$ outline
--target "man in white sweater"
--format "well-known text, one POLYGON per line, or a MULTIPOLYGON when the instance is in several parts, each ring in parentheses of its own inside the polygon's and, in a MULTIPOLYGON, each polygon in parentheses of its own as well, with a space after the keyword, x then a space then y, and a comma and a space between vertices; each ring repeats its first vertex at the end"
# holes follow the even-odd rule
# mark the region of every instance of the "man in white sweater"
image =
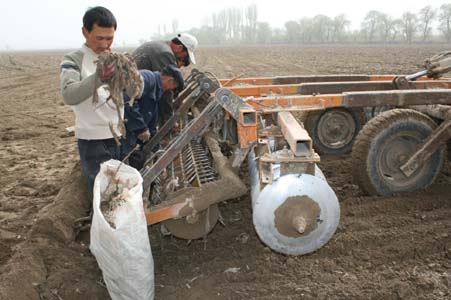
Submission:
MULTIPOLYGON (((70 105, 75 114, 75 134, 78 140, 78 147, 83 170, 88 182, 88 191, 92 194, 94 180, 100 168, 100 163, 112 159, 120 159, 120 147, 116 145, 109 127, 110 122, 116 127, 118 123, 118 117, 116 107, 112 101, 107 101, 109 92, 102 86, 97 89, 98 103, 94 104, 92 99, 96 78, 96 63, 99 54, 105 51, 110 51, 117 25, 114 15, 107 9, 103 7, 96 7, 88 9, 83 18, 82 32, 86 40, 85 44, 80 49, 67 54, 63 58, 60 67, 61 90, 65 104, 70 105)), ((101 73, 97 74, 101 81, 107 81, 114 73, 114 65, 110 65, 101 73)))

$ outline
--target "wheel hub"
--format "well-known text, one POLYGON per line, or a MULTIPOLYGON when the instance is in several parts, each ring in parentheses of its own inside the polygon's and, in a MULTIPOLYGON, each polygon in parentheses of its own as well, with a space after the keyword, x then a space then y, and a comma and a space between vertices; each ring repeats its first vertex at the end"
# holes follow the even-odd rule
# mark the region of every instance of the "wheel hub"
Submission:
POLYGON ((342 147, 347 144, 352 140, 356 130, 354 120, 351 114, 343 111, 330 110, 325 112, 321 117, 318 123, 318 137, 322 143, 327 145, 332 148, 338 148, 342 147))
POLYGON ((303 196, 298 196, 290 197, 280 206, 275 210, 274 214, 275 218, 274 222, 278 231, 283 235, 295 238, 303 235, 307 235, 317 228, 317 218, 320 214, 321 210, 318 204, 313 200, 304 194, 303 196))
POLYGON ((387 142, 381 153, 379 162, 380 166, 380 171, 383 178, 391 184, 400 187, 411 185, 415 180, 415 177, 422 172, 421 167, 414 173, 408 177, 402 172, 400 168, 415 152, 422 139, 414 132, 400 132, 387 141, 387 142))

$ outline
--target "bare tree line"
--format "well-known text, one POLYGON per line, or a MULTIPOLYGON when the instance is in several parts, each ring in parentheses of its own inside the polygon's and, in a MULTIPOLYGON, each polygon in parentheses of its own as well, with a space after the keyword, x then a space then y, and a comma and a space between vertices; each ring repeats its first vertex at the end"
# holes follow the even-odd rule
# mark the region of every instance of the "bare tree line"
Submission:
MULTIPOLYGON (((298 20, 290 20, 285 23, 283 28, 272 28, 268 22, 259 22, 257 5, 253 4, 243 8, 226 8, 212 14, 209 23, 198 28, 192 28, 189 32, 195 35, 201 44, 233 44, 240 43, 251 44, 290 43, 299 44, 322 43, 410 43, 451 42, 451 4, 443 4, 437 8, 428 5, 417 12, 405 11, 400 18, 395 18, 384 12, 373 10, 368 12, 358 29, 350 30, 351 23, 344 13, 333 17, 320 14, 313 17, 303 17, 298 20)), ((158 33, 151 39, 163 39, 174 35, 178 30, 178 20, 173 20, 170 33, 164 27, 162 33, 160 27, 158 33)))

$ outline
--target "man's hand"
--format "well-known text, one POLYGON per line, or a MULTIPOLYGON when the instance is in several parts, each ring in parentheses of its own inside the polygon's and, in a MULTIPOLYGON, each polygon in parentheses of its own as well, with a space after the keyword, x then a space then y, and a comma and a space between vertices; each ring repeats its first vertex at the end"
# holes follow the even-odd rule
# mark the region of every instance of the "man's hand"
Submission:
POLYGON ((147 130, 145 131, 140 134, 139 134, 137 138, 143 142, 147 142, 150 138, 150 134, 149 130, 147 130))
POLYGON ((97 67, 97 75, 99 79, 103 82, 105 82, 109 80, 114 74, 115 72, 116 62, 114 61, 109 64, 105 66, 102 68, 97 67))

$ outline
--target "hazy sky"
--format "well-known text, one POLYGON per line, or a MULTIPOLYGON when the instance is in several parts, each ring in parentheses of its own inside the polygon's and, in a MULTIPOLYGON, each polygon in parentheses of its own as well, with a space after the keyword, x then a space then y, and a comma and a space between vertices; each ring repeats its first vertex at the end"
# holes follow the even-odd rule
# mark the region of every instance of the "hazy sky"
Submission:
POLYGON ((156 32, 159 25, 165 24, 169 30, 173 19, 178 19, 180 31, 187 30, 193 27, 198 27, 206 23, 211 14, 227 7, 243 7, 256 2, 258 10, 258 21, 267 22, 274 27, 282 27, 287 20, 297 20, 302 17, 312 17, 318 14, 322 14, 332 17, 344 13, 352 23, 351 28, 358 28, 366 13, 371 10, 377 10, 388 14, 394 17, 400 17, 403 12, 410 11, 416 13, 427 4, 437 9, 447 0, 431 0, 427 1, 417 0, 402 1, 384 0, 369 1, 353 0, 322 1, 282 0, 259 1, 253 0, 229 0, 225 1, 203 0, 180 1, 174 0, 113 0, 107 1, 73 0, 1 0, 0 7, 0 50, 11 49, 19 50, 28 49, 74 48, 80 46, 84 41, 81 31, 82 17, 88 7, 100 5, 105 6, 113 12, 118 22, 118 28, 115 38, 115 45, 136 44, 142 39, 148 39, 156 32))

